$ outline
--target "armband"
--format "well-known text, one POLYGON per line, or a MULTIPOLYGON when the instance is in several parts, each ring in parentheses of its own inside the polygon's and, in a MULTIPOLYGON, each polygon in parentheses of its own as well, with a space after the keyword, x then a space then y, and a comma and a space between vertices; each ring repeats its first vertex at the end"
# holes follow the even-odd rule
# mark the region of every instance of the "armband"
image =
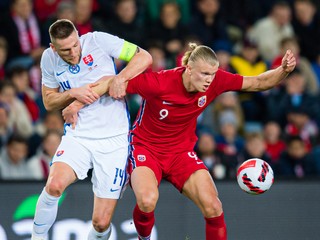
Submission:
POLYGON ((121 51, 119 58, 120 59, 124 61, 129 62, 133 57, 137 51, 138 46, 132 43, 125 41, 124 40, 124 44, 121 51))

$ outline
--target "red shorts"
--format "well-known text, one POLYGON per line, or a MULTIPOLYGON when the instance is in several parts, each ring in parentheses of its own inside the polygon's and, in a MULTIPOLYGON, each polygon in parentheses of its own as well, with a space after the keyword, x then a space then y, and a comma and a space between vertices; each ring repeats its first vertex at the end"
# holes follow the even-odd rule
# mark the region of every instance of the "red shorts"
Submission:
POLYGON ((151 169, 154 173, 157 179, 159 185, 163 178, 171 183, 181 192, 183 187, 185 183, 191 175, 196 171, 202 169, 207 169, 202 160, 197 157, 196 153, 192 151, 179 153, 168 154, 161 154, 155 153, 150 151, 144 147, 134 145, 129 155, 129 163, 128 170, 130 175, 136 167, 145 166, 151 169))

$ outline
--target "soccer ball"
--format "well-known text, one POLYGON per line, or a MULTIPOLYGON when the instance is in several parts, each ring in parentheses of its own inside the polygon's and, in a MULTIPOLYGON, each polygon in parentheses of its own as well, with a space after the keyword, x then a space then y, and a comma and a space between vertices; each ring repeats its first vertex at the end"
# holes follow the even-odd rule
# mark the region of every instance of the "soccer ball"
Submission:
POLYGON ((237 173, 237 180, 239 185, 241 189, 250 194, 256 195, 261 194, 268 190, 272 185, 274 181, 274 174, 272 169, 269 164, 265 161, 257 158, 252 158, 242 163, 239 167, 237 173))

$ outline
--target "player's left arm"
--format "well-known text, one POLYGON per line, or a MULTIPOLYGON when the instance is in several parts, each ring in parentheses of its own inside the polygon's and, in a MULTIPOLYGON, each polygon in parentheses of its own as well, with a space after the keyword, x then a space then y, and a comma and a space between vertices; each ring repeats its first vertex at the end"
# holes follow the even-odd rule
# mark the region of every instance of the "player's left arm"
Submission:
POLYGON ((125 41, 119 59, 123 60, 128 62, 127 66, 118 74, 116 76, 112 82, 109 89, 109 95, 115 99, 119 99, 125 96, 126 92, 126 89, 128 81, 146 70, 152 63, 152 58, 150 54, 145 50, 134 44, 125 41))
MULTIPOLYGON (((62 115, 66 123, 71 124, 73 129, 74 129, 77 122, 78 114, 81 108, 82 108, 86 105, 84 103, 76 99, 66 107, 62 110, 62 115)), ((104 76, 97 81, 92 88, 93 92, 94 92, 100 96, 104 95, 109 89, 111 83, 114 79, 115 76, 104 76)))
POLYGON ((244 76, 241 90, 244 91, 254 91, 254 92, 267 90, 279 84, 282 80, 286 78, 289 73, 293 71, 296 65, 296 60, 291 50, 287 50, 283 58, 282 59, 282 64, 278 68, 270 70, 258 75, 259 76, 244 76))

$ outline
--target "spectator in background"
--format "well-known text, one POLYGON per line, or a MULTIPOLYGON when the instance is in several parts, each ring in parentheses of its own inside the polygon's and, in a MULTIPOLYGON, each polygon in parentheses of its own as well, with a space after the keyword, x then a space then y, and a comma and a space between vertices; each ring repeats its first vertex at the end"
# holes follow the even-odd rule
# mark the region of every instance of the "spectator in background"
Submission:
POLYGON ((152 65, 145 71, 150 72, 154 72, 164 70, 167 68, 166 63, 166 56, 162 42, 156 41, 158 42, 153 42, 149 43, 147 47, 147 51, 149 52, 152 57, 153 61, 152 65))
POLYGON ((294 15, 293 22, 293 27, 296 35, 298 39, 301 50, 301 55, 309 59, 309 61, 313 63, 319 61, 320 55, 320 44, 319 46, 320 38, 320 14, 312 0, 294 0, 293 17, 294 15))
POLYGON ((39 61, 44 49, 41 42, 41 33, 40 29, 39 24, 33 11, 33 5, 32 0, 11 0, 10 10, 7 16, 3 18, 1 24, 0 35, 4 36, 8 43, 8 61, 9 67, 13 65, 19 65, 23 64, 25 67, 29 68, 39 61))
POLYGON ((115 15, 113 18, 106 22, 106 30, 110 33, 119 37, 124 38, 131 42, 134 42, 140 46, 145 47, 145 35, 144 37, 145 30, 143 22, 138 18, 138 9, 136 0, 116 0, 115 2, 114 11, 115 15))
POLYGON ((26 159, 28 153, 28 149, 27 140, 23 137, 16 135, 11 136, 6 145, 1 151, 0 156, 0 179, 5 180, 17 180, 34 179, 34 174, 27 164, 26 159))
POLYGON ((41 145, 37 150, 36 154, 29 159, 28 161, 28 165, 32 170, 34 174, 34 178, 38 180, 46 180, 48 177, 49 173, 49 169, 51 161, 61 141, 62 133, 61 131, 52 130, 48 130, 44 137, 43 137, 41 145))
POLYGON ((244 148, 241 154, 240 153, 241 162, 243 162, 249 159, 253 158, 257 158, 262 159, 271 164, 271 159, 266 149, 265 141, 262 132, 251 132, 246 134, 245 135, 245 139, 244 137, 245 143, 244 148))
POLYGON ((8 44, 5 38, 0 36, 0 81, 4 80, 5 78, 6 71, 6 67, 8 52, 8 44))
POLYGON ((231 72, 232 73, 236 73, 236 70, 232 67, 231 62, 231 60, 233 52, 232 47, 230 43, 225 41, 215 41, 214 45, 213 43, 213 48, 215 51, 217 55, 217 57, 219 61, 219 68, 225 71, 231 72))
MULTIPOLYGON (((262 73, 268 70, 266 62, 261 59, 257 44, 251 39, 245 38, 242 43, 239 55, 235 55, 231 56, 230 63, 231 66, 235 71, 237 73, 244 76, 254 76, 262 73)), ((243 110, 246 122, 248 126, 251 124, 259 123, 263 122, 265 111, 264 112, 265 101, 262 93, 258 92, 240 92, 239 97, 240 103, 243 110)))
POLYGON ((282 128, 287 124, 287 117, 286 115, 287 111, 293 107, 298 107, 302 109, 307 112, 310 118, 314 120, 318 123, 319 121, 319 103, 314 95, 310 94, 306 89, 306 82, 304 77, 298 69, 295 69, 287 78, 284 82, 284 88, 277 91, 271 91, 267 98, 267 111, 266 117, 279 123, 282 128))
POLYGON ((16 90, 12 82, 6 81, 0 83, 0 101, 8 105, 9 107, 9 126, 13 129, 15 133, 24 137, 28 138, 32 135, 34 130, 31 116, 26 106, 17 96, 16 90))
POLYGON ((9 107, 5 104, 1 102, 0 103, 0 149, 7 144, 9 137, 13 134, 13 130, 11 126, 9 124, 9 118, 10 112, 9 107))
POLYGON ((161 41, 164 46, 164 48, 166 55, 167 63, 167 67, 172 68, 170 67, 175 67, 176 59, 177 55, 182 51, 184 38, 187 36, 189 31, 186 25, 182 24, 181 19, 181 14, 178 3, 168 1, 164 3, 161 8, 159 20, 148 27, 148 37, 149 41, 161 41))
POLYGON ((276 165, 280 157, 280 155, 286 148, 286 144, 284 140, 282 138, 282 134, 280 126, 277 122, 273 121, 267 121, 269 122, 265 123, 263 131, 265 144, 266 146, 266 151, 269 156, 270 156, 271 160, 270 162, 271 166, 276 165))
POLYGON ((69 0, 71 1, 60 1, 54 14, 49 17, 46 21, 41 24, 42 32, 42 38, 45 46, 49 46, 50 42, 51 42, 50 39, 49 34, 47 30, 50 26, 54 22, 59 19, 67 19, 73 22, 75 22, 75 16, 76 14, 75 9, 75 5, 74 1, 69 0))
POLYGON ((64 0, 33 0, 34 4, 34 10, 37 17, 40 22, 44 22, 49 19, 49 18, 54 16, 56 11, 57 11, 58 5, 64 0))
POLYGON ((309 60, 305 57, 300 54, 300 47, 295 37, 287 37, 282 39, 280 43, 281 49, 281 53, 274 59, 273 60, 271 66, 272 69, 276 68, 281 65, 282 54, 283 55, 287 49, 291 49, 297 60, 297 64, 296 68, 300 70, 306 81, 306 88, 309 93, 316 95, 319 91, 319 89, 320 79, 317 79, 317 77, 315 73, 309 60))
POLYGON ((291 9, 289 4, 285 1, 279 1, 274 3, 269 15, 265 17, 258 20, 248 32, 249 38, 253 40, 257 43, 259 51, 263 59, 264 60, 270 63, 274 58, 280 54, 280 42, 283 38, 288 37, 294 37, 294 32, 293 28, 291 24, 291 9))
POLYGON ((155 22, 159 20, 161 14, 160 11, 162 5, 167 2, 175 2, 179 7, 181 14, 181 20, 183 24, 188 24, 190 20, 191 9, 191 1, 194 1, 192 0, 145 0, 146 8, 146 21, 149 22, 155 22))
POLYGON ((28 71, 25 67, 17 66, 12 68, 11 69, 8 74, 8 79, 12 82, 15 87, 17 95, 17 96, 24 104, 27 108, 30 114, 33 123, 37 122, 39 119, 39 108, 36 102, 37 94, 30 86, 29 76, 28 71))
POLYGON ((225 20, 220 15, 220 0, 196 0, 197 11, 192 18, 190 24, 190 28, 191 34, 198 36, 203 45, 213 46, 214 42, 218 40, 223 41, 229 41, 229 36, 227 30, 227 25, 225 20))
POLYGON ((44 118, 35 125, 35 130, 33 134, 29 139, 29 157, 30 157, 36 153, 36 151, 40 146, 43 141, 44 136, 46 135, 48 131, 57 131, 61 133, 65 132, 64 131, 64 121, 63 119, 60 111, 46 111, 44 118))
POLYGON ((281 155, 278 166, 274 168, 275 174, 283 176, 301 178, 308 176, 316 175, 317 171, 315 161, 308 152, 304 143, 300 136, 293 136, 287 139, 287 151, 283 152, 281 155))
POLYGON ((198 129, 206 129, 212 132, 216 135, 220 133, 220 124, 219 120, 221 115, 226 111, 232 111, 235 115, 235 121, 239 130, 240 135, 243 131, 244 123, 244 118, 243 111, 240 104, 237 92, 225 92, 218 96, 215 101, 210 104, 203 112, 198 119, 198 129))
POLYGON ((95 15, 94 14, 94 5, 95 1, 93 0, 74 0, 75 6, 75 18, 74 23, 78 31, 79 35, 80 36, 89 32, 98 31, 106 31, 106 27, 104 23, 100 17, 95 15))
POLYGON ((236 117, 235 113, 231 110, 225 110, 220 114, 219 119, 220 132, 215 138, 217 146, 217 150, 221 153, 221 163, 225 166, 226 172, 226 178, 235 178, 237 169, 239 162, 239 154, 243 151, 244 145, 244 140, 238 131, 239 124, 236 117))
POLYGON ((301 106, 293 106, 286 110, 287 123, 285 127, 285 135, 288 136, 300 136, 303 141, 304 141, 306 148, 307 151, 309 152, 315 144, 318 135, 319 129, 316 123, 309 115, 308 111, 305 107, 301 106))
POLYGON ((204 163, 208 169, 208 170, 214 179, 224 179, 226 176, 226 171, 225 167, 221 164, 221 160, 219 152, 217 150, 217 146, 213 135, 206 131, 201 131, 198 135, 198 140, 196 148, 196 152, 198 156, 204 163))

